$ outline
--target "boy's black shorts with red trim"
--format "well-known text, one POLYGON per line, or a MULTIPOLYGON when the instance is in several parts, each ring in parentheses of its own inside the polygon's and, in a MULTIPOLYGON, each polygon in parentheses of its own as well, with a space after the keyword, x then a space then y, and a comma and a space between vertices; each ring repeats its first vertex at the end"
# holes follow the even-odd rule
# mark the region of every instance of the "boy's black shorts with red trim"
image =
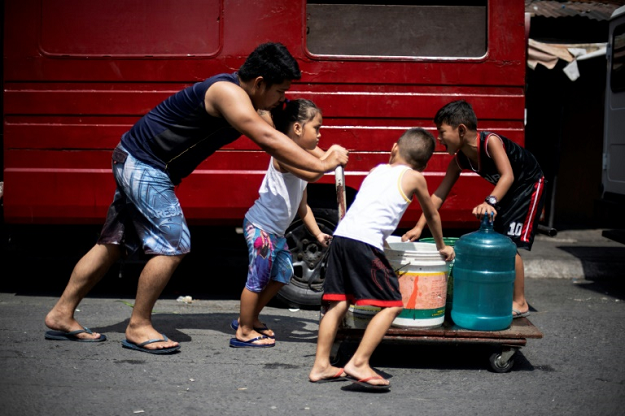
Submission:
POLYGON ((545 199, 544 189, 545 185, 544 176, 534 183, 530 183, 524 186, 519 185, 509 191, 502 201, 500 209, 493 225, 495 231, 507 236, 521 249, 531 250, 545 199))
POLYGON ((366 305, 384 307, 403 307, 402 297, 399 288, 398 278, 384 254, 384 252, 366 243, 335 235, 329 249, 327 270, 325 276, 323 301, 348 301, 357 305, 366 305))

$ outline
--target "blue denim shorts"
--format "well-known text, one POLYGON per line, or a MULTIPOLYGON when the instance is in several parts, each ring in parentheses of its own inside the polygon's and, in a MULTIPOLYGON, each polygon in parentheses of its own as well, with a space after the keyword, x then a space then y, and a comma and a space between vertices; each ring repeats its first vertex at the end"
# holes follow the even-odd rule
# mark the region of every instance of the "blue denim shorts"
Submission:
POLYGON ((117 186, 113 201, 108 210, 107 217, 98 242, 100 244, 115 244, 125 246, 130 254, 141 248, 145 254, 162 255, 180 255, 190 252, 190 233, 178 199, 175 194, 175 188, 167 173, 141 162, 128 153, 119 145, 113 152, 112 168, 117 186))
POLYGON ((248 247, 249 259, 248 273, 246 287, 250 292, 259 293, 266 287, 270 280, 273 280, 284 284, 288 284, 294 272, 292 262, 292 257, 287 245, 286 238, 267 233, 250 222, 245 218, 243 225, 246 242, 248 247))

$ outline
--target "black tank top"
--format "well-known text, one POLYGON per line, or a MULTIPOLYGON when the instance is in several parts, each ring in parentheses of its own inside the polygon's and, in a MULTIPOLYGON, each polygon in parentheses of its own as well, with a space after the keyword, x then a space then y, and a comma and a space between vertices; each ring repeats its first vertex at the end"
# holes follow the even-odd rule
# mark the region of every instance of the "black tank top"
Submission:
POLYGON ((185 177, 192 173, 200 163, 217 150, 240 137, 241 133, 236 130, 223 118, 211 116, 207 113, 204 100, 206 92, 210 86, 219 81, 226 81, 239 85, 237 72, 230 74, 220 74, 186 88, 163 101, 143 117, 127 132, 122 136, 121 144, 129 153, 139 160, 156 168, 166 171, 174 184, 178 184, 185 177))
POLYGON ((500 175, 494 161, 488 153, 487 146, 487 140, 501 140, 509 160, 514 176, 514 181, 512 185, 501 202, 503 204, 505 200, 514 199, 514 195, 521 192, 520 190, 532 185, 538 181, 543 177, 543 173, 536 159, 529 151, 507 138, 484 130, 480 135, 478 142, 478 165, 474 166, 463 152, 458 151, 455 156, 456 162, 461 169, 468 169, 472 170, 494 185, 499 181, 500 175))

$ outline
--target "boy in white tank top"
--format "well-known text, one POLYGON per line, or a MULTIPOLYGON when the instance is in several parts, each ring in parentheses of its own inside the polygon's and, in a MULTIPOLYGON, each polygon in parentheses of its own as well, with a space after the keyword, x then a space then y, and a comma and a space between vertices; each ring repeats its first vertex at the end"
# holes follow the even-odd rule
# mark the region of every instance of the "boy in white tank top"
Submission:
POLYGON ((384 244, 386 239, 395 229, 414 195, 420 204, 440 253, 448 261, 453 260, 455 255, 453 248, 444 244, 440 217, 430 199, 426 181, 422 173, 435 148, 435 138, 422 128, 412 128, 405 132, 393 146, 389 163, 375 167, 364 180, 354 201, 336 230, 329 250, 328 265, 325 277, 323 301, 328 303, 326 312, 320 322, 315 362, 309 376, 310 382, 337 381, 348 377, 354 380, 354 388, 362 390, 389 390, 390 383, 374 371, 369 364, 370 357, 398 314, 402 311, 403 305, 397 276, 384 255, 384 244), (350 303, 357 305, 368 305, 382 308, 369 323, 357 351, 343 369, 335 367, 330 364, 330 353, 339 325, 346 313, 350 303))

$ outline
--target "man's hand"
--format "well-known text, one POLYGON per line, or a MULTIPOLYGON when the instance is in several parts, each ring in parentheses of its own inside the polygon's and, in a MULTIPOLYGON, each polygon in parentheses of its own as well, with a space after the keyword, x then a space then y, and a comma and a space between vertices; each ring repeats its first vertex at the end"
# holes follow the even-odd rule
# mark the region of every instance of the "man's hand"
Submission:
POLYGON ((326 157, 322 161, 324 164, 325 170, 326 172, 333 171, 336 167, 340 165, 345 166, 348 162, 348 151, 344 148, 337 145, 332 145, 326 153, 326 157))
POLYGON ((337 151, 343 153, 347 154, 346 155, 350 152, 348 150, 341 146, 336 144, 334 144, 330 146, 330 147, 326 152, 326 154, 329 154, 333 152, 333 151, 337 151))

